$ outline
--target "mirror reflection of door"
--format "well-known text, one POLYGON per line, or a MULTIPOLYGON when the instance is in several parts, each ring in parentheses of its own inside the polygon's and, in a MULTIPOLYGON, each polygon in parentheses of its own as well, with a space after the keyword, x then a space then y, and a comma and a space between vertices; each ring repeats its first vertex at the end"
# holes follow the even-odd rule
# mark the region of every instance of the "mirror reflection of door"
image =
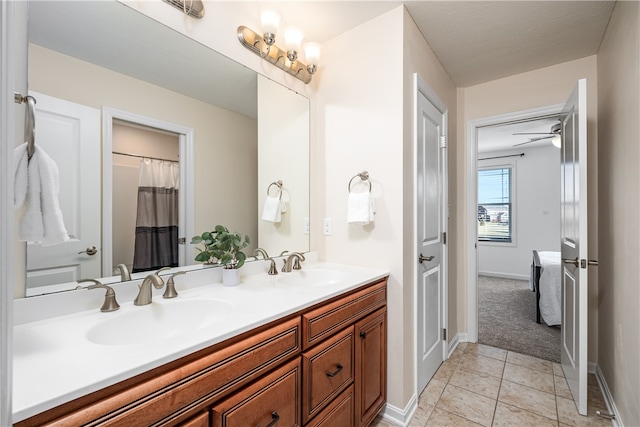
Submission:
POLYGON ((154 270, 166 266, 178 266, 178 198, 179 134, 172 133, 114 119, 112 131, 112 167, 113 171, 112 202, 112 273, 116 274, 115 267, 123 263, 131 272, 154 270))
POLYGON ((51 246, 31 243, 27 244, 27 261, 26 270, 27 296, 58 291, 65 288, 55 284, 75 281, 84 278, 99 277, 101 268, 100 203, 100 193, 95 191, 100 182, 100 170, 93 166, 99 162, 100 150, 100 113, 97 109, 31 91, 36 100, 36 126, 37 144, 57 164, 59 188, 58 199, 69 241, 51 246), (98 248, 94 253, 90 248, 98 248))

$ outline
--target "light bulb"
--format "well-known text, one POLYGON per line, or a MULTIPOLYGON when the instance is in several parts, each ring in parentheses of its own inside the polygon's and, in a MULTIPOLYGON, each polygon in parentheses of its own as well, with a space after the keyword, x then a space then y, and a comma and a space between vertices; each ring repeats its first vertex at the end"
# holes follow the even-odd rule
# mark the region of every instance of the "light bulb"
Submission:
POLYGON ((280 16, 278 12, 271 10, 266 10, 261 13, 261 22, 262 30, 264 34, 264 39, 266 44, 270 46, 275 42, 275 37, 277 33, 280 21, 280 16))
POLYGON ((557 135, 553 137, 552 137, 551 141, 552 145, 556 147, 557 148, 561 148, 561 136, 557 135))
POLYGON ((284 39, 285 37, 285 45, 287 52, 287 56, 290 61, 293 62, 297 59, 297 54, 300 49, 301 44, 303 37, 303 33, 299 29, 294 27, 290 27, 285 30, 284 39))
POLYGON ((304 47, 305 55, 305 59, 307 63, 307 69, 310 74, 314 74, 317 69, 317 65, 318 65, 321 52, 321 44, 314 42, 307 42, 304 47))

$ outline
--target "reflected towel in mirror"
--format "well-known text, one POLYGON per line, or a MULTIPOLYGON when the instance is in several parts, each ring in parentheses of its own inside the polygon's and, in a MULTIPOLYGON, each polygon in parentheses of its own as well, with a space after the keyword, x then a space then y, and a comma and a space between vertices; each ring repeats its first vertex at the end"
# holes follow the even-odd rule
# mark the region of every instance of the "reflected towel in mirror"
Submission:
POLYGON ((20 220, 18 234, 20 240, 40 244, 44 246, 58 244, 68 241, 69 237, 65 227, 58 199, 59 187, 59 175, 57 165, 39 145, 35 144, 33 157, 29 160, 27 154, 27 142, 14 149, 14 162, 16 166, 14 189, 14 205, 17 210, 26 204, 26 209, 20 220))
POLYGON ((278 197, 267 196, 264 206, 262 216, 262 220, 275 223, 281 223, 281 214, 287 212, 286 204, 278 197))

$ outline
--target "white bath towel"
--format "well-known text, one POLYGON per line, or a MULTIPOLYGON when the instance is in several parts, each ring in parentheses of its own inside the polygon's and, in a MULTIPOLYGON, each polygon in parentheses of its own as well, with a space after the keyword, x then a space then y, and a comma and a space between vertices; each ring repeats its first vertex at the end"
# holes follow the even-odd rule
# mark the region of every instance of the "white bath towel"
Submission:
POLYGON ((281 220, 282 207, 280 198, 278 197, 267 196, 264 206, 262 216, 262 220, 275 223, 279 223, 281 220))
POLYGON ((348 204, 347 223, 365 225, 374 221, 375 207, 374 198, 370 192, 365 192, 355 193, 349 192, 348 204))
POLYGON ((20 240, 41 244, 45 246, 61 243, 69 240, 58 201, 59 185, 58 167, 41 147, 35 144, 33 156, 29 162, 25 143, 15 149, 13 157, 17 159, 16 166, 14 192, 14 207, 21 208, 26 202, 26 210, 20 220, 18 234, 20 240), (26 188, 24 184, 26 174, 26 188))

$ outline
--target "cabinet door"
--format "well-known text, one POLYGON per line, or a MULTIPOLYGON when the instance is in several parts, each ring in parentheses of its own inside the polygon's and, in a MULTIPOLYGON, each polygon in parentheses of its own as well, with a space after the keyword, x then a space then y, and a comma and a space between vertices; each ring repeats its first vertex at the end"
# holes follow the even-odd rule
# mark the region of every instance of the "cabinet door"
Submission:
POLYGON ((377 311, 361 320, 355 324, 356 339, 355 354, 355 365, 356 369, 355 382, 356 389, 355 394, 355 401, 356 427, 368 426, 375 417, 382 407, 386 399, 386 308, 377 311))
POLYGON ((258 426, 262 427, 273 426, 283 427, 300 426, 300 398, 301 392, 300 387, 301 375, 300 358, 298 357, 223 401, 213 406, 212 411, 213 427, 237 427, 258 426))

